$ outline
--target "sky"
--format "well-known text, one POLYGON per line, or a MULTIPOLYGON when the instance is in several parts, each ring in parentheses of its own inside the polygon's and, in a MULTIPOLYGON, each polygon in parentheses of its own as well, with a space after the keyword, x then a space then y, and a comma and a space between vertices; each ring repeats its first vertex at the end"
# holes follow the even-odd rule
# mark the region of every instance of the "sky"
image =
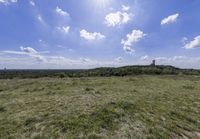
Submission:
POLYGON ((154 58, 157 64, 171 65, 182 68, 200 68, 200 0, 108 0, 0 0, 0 69, 78 69, 83 68, 83 69, 99 67, 115 67, 129 65, 149 65, 154 58))

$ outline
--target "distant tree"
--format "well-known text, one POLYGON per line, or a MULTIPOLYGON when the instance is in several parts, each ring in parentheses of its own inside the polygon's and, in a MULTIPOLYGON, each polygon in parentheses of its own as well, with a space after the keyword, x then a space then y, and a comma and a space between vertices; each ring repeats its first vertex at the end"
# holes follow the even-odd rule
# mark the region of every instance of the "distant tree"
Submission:
POLYGON ((59 77, 62 78, 66 77, 65 76, 65 73, 63 72, 61 73, 59 73, 59 77))

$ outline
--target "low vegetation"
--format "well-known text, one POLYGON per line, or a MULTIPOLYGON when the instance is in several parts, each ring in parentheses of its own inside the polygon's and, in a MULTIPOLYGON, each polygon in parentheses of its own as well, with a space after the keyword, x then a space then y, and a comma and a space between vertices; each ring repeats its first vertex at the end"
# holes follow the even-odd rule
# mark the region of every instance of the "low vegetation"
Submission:
POLYGON ((130 66, 115 68, 100 68, 85 70, 0 70, 0 79, 4 79, 21 78, 31 78, 50 77, 57 77, 61 78, 70 77, 95 77, 93 76, 100 77, 120 76, 140 75, 200 75, 200 70, 190 69, 181 69, 171 66, 165 66, 159 65, 161 66, 130 66))
POLYGON ((11 138, 15 139, 26 138, 38 139, 61 138, 87 138, 91 139, 112 138, 145 138, 181 138, 192 138, 196 139, 200 138, 200 76, 172 75, 155 76, 149 75, 134 75, 136 76, 114 77, 94 77, 72 78, 66 78, 62 76, 58 78, 21 79, 17 78, 13 79, 4 79, 0 80, 0 138, 11 138))

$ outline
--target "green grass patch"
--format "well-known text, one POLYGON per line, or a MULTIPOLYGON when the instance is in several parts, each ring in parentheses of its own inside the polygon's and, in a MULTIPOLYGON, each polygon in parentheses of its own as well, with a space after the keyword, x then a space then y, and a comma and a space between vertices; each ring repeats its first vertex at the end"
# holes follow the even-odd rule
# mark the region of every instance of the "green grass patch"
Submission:
POLYGON ((91 139, 112 138, 161 138, 165 139, 172 138, 200 138, 200 78, 197 76, 146 76, 138 75, 140 76, 118 77, 105 77, 77 78, 50 78, 28 79, 22 79, 0 80, 1 91, 0 92, 0 138, 36 138, 40 139, 57 138, 87 138, 91 139))

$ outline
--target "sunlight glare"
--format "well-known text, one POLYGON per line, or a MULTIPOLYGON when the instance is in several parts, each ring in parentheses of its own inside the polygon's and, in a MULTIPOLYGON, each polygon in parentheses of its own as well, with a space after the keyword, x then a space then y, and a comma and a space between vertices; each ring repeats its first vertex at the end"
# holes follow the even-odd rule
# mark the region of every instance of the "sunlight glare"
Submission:
POLYGON ((112 0, 93 0, 95 7, 100 8, 104 8, 108 6, 110 5, 108 4, 110 4, 112 0))

